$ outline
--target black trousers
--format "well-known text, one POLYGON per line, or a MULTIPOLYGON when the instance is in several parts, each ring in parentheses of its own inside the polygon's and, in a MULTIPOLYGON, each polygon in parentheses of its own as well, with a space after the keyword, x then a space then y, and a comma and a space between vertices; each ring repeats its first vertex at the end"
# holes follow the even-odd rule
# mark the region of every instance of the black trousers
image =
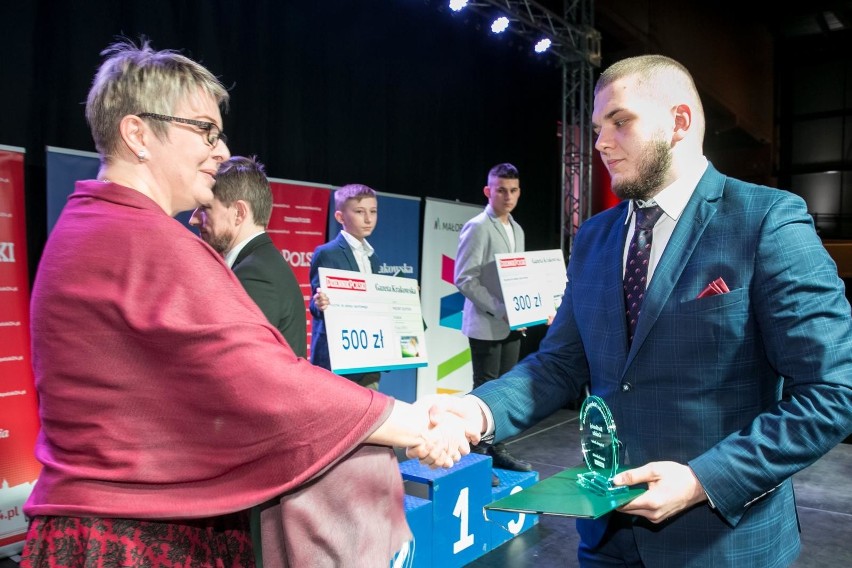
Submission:
MULTIPOLYGON (((473 376, 473 387, 475 388, 490 380, 497 378, 508 371, 518 362, 520 351, 522 334, 518 331, 511 331, 507 338, 500 340, 484 340, 469 338, 473 376)), ((501 442, 493 445, 496 449, 501 450, 505 449, 505 444, 501 442)))
POLYGON ((507 372, 519 361, 522 334, 517 331, 511 331, 507 338, 500 340, 485 340, 469 338, 473 376, 473 387, 475 388, 490 380, 494 379, 507 372))

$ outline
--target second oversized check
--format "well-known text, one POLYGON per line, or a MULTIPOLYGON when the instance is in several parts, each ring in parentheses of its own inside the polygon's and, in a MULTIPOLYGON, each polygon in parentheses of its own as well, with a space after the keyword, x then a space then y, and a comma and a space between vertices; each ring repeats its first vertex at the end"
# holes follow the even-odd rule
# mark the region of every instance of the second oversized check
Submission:
POLYGON ((428 365, 418 285, 414 279, 319 267, 320 286, 330 300, 324 314, 332 372, 343 374, 422 367, 428 365))
POLYGON ((566 268, 562 251, 558 249, 534 251, 522 253, 495 254, 497 269, 507 313, 507 318, 511 329, 529 327, 547 322, 549 317, 553 316, 561 302, 567 281, 566 268))

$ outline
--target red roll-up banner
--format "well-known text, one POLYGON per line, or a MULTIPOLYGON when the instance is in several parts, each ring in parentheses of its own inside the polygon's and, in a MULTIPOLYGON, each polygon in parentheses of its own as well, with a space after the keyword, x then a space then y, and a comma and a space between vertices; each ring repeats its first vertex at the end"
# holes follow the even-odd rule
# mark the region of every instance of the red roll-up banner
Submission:
POLYGON ((273 211, 267 230, 271 239, 293 270, 302 291, 306 310, 308 352, 310 348, 312 318, 308 310, 309 301, 312 294, 309 275, 311 259, 315 248, 326 241, 328 212, 332 186, 328 185, 270 178, 270 185, 273 196, 273 211))
POLYGON ((17 552, 22 548, 27 525, 23 512, 23 504, 29 496, 42 467, 35 458, 33 450, 39 427, 30 353, 29 314, 29 290, 24 195, 24 150, 0 145, 0 481, 0 556, 8 556, 17 552))

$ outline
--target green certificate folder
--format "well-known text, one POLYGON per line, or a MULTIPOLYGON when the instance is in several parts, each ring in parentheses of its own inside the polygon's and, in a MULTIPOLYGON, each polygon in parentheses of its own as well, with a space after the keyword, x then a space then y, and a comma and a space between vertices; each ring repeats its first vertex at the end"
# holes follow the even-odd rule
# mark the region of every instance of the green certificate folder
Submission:
MULTIPOLYGON (((646 491, 645 487, 630 487, 628 491, 613 495, 601 495, 581 487, 577 484, 577 474, 589 471, 584 465, 567 469, 518 492, 486 505, 485 509, 492 510, 555 515, 586 518, 597 518, 631 501, 646 491)), ((630 469, 625 467, 620 470, 630 469)))

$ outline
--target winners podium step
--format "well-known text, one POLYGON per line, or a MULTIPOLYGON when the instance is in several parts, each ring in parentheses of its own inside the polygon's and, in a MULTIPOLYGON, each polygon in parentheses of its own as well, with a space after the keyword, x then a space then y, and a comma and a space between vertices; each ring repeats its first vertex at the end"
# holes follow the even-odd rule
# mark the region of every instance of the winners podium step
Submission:
POLYGON ((538 481, 538 473, 493 469, 491 456, 471 453, 450 469, 431 469, 415 460, 409 460, 399 463, 407 494, 405 504, 406 516, 415 540, 413 549, 404 565, 416 568, 447 568, 462 567, 532 527, 538 522, 538 516, 505 512, 488 511, 486 519, 484 506, 498 499, 530 486, 538 481), (500 485, 492 488, 491 481, 492 470, 500 478, 500 485))

